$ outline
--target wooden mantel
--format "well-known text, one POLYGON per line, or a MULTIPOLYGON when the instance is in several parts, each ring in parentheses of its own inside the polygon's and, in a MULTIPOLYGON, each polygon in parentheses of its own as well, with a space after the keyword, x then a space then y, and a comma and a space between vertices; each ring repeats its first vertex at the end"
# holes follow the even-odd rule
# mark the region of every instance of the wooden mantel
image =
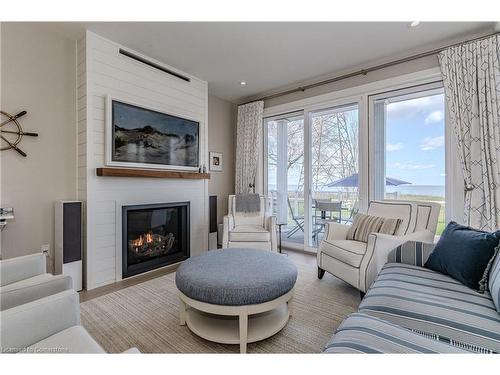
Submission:
POLYGON ((104 167, 102 168, 97 168, 96 170, 97 176, 108 177, 133 177, 156 178, 185 179, 210 179, 210 173, 203 173, 184 171, 163 170, 123 168, 112 168, 104 167))

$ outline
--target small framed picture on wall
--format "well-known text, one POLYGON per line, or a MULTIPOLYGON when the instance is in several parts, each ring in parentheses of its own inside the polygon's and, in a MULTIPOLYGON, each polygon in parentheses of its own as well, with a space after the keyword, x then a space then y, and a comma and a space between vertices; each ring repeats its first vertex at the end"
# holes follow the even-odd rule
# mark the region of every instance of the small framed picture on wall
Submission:
POLYGON ((223 171, 222 162, 222 153, 216 152, 209 152, 209 167, 210 171, 217 171, 221 172, 223 171))

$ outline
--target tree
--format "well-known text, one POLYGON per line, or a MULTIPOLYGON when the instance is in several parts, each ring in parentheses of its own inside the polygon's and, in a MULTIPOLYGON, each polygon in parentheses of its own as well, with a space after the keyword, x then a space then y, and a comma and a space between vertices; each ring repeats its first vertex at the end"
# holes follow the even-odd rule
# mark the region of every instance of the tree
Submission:
POLYGON ((357 109, 352 111, 334 112, 312 117, 312 166, 313 170, 312 179, 312 188, 316 191, 320 191, 333 181, 342 178, 347 177, 358 171, 358 132, 357 109))
MULTIPOLYGON (((358 110, 354 109, 345 111, 333 111, 313 116, 311 121, 312 133, 312 147, 311 151, 312 161, 312 191, 321 191, 332 181, 352 175, 358 171, 358 110)), ((303 192, 304 178, 304 125, 302 119, 287 121, 287 173, 295 169, 294 173, 298 173, 299 179, 295 193, 303 192)), ((277 165, 278 157, 277 130, 278 122, 270 122, 268 130, 268 164, 277 165)))

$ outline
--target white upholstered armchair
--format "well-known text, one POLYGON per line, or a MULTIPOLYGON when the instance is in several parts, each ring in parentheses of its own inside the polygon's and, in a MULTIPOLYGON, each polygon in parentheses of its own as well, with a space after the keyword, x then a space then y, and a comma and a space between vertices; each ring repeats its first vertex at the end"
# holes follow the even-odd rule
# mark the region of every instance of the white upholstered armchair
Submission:
POLYGON ((46 272, 46 256, 42 253, 35 254, 12 258, 0 261, 0 311, 4 310, 64 291, 72 288, 72 280, 70 276, 64 275, 53 275, 46 272))
POLYGON ((237 212, 235 208, 235 195, 230 195, 228 205, 228 214, 224 216, 223 227, 223 248, 250 248, 265 249, 273 251, 277 251, 276 217, 271 215, 271 202, 266 196, 260 195, 260 209, 258 213, 253 214, 237 212))
POLYGON ((433 242, 436 230, 440 207, 439 203, 402 201, 391 201, 371 201, 367 213, 369 215, 390 218, 394 218, 402 220, 395 235, 376 233, 369 234, 367 242, 356 241, 345 239, 350 226, 332 222, 327 223, 324 236, 317 253, 318 277, 321 279, 326 271, 350 284, 359 290, 363 295, 371 285, 377 274, 385 263, 391 250, 407 241, 413 240, 425 242, 433 242))
MULTIPOLYGON (((104 349, 95 341, 81 324, 80 317, 80 304, 78 293, 73 290, 66 290, 61 292, 54 294, 20 305, 2 311, 0 349, 2 353, 70 353, 105 353, 104 349)), ((140 353, 136 348, 131 348, 124 353, 140 353)))

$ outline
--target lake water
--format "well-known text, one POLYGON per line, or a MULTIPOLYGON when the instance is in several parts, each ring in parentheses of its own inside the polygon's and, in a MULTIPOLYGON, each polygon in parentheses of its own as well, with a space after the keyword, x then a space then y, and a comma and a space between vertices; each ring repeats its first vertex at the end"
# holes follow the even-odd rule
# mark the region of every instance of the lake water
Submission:
POLYGON ((441 197, 445 196, 445 185, 402 185, 400 186, 386 186, 386 193, 392 193, 397 192, 398 194, 409 195, 437 196, 441 197))
MULTIPOLYGON (((446 196, 445 195, 445 185, 419 185, 409 184, 411 185, 389 186, 386 187, 386 193, 396 193, 406 195, 433 196, 442 197, 446 196)), ((288 189, 289 193, 293 193, 297 191, 297 190, 302 191, 303 187, 298 188, 296 186, 289 185, 288 189)), ((326 187, 325 189, 321 189, 322 192, 337 192, 340 190, 337 188, 330 188, 326 187)), ((276 190, 273 184, 269 184, 269 191, 276 190)))

